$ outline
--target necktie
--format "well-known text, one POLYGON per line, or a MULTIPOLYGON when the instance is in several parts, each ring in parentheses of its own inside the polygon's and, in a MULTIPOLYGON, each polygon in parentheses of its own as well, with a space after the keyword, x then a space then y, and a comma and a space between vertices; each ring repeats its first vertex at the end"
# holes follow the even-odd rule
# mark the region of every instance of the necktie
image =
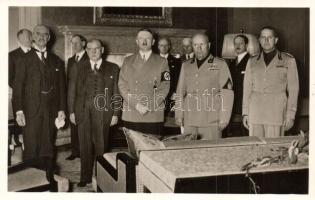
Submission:
POLYGON ((143 54, 143 59, 142 57, 143 61, 146 61, 145 54, 143 54))
POLYGON ((45 52, 40 52, 41 54, 41 58, 42 62, 46 63, 45 52))
POLYGON ((75 59, 76 62, 80 61, 79 60, 79 55, 77 55, 75 59))

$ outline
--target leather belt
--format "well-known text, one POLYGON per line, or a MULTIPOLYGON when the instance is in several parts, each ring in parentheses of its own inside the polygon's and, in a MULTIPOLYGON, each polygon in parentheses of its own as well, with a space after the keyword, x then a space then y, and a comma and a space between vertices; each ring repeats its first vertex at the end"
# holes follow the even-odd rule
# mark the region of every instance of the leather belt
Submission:
POLYGON ((48 94, 53 90, 53 87, 52 87, 47 91, 41 91, 41 94, 47 95, 48 94))

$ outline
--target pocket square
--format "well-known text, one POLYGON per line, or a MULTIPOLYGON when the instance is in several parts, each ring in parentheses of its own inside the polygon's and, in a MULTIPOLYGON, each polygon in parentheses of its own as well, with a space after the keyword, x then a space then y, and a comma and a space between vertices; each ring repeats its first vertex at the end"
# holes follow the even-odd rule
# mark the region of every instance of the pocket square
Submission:
POLYGON ((111 79, 113 79, 113 76, 110 76, 111 79))
POLYGON ((241 71, 241 74, 245 74, 245 71, 241 71))
POLYGON ((57 69, 56 67, 55 71, 59 71, 58 67, 57 69))

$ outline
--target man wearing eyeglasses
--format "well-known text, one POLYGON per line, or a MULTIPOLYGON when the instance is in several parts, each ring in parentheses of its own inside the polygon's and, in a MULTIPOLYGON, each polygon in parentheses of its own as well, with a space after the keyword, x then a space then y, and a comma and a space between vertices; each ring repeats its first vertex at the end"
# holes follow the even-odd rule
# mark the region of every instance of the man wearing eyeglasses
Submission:
POLYGON ((297 67, 295 59, 292 55, 279 51, 276 47, 279 38, 278 37, 275 28, 268 26, 261 28, 259 40, 262 50, 262 52, 257 56, 250 58, 246 67, 244 82, 243 105, 242 111, 243 117, 243 124, 249 131, 249 136, 268 137, 275 137, 284 136, 284 131, 291 129, 294 124, 295 115, 297 110, 297 104, 299 89, 299 84, 297 67))
POLYGON ((26 161, 31 160, 41 162, 36 165, 45 169, 48 181, 55 183, 53 176, 54 168, 53 156, 54 140, 54 136, 56 131, 55 122, 56 116, 59 122, 65 119, 66 100, 65 81, 65 72, 63 62, 54 54, 47 50, 46 46, 50 38, 49 27, 42 25, 38 25, 34 28, 32 37, 34 41, 33 47, 18 64, 19 70, 16 71, 13 87, 13 106, 16 111, 16 120, 19 126, 23 127, 23 139, 24 143, 23 160, 26 161))
POLYGON ((118 83, 119 69, 117 65, 106 61, 102 57, 104 50, 100 40, 96 39, 88 41, 86 50, 89 58, 83 62, 76 63, 77 66, 73 68, 73 74, 70 78, 68 92, 68 96, 70 119, 72 123, 78 126, 80 152, 81 170, 80 182, 78 183, 78 187, 83 187, 92 182, 93 164, 96 156, 101 156, 109 149, 109 127, 117 124, 119 115, 121 110, 121 97, 118 90, 118 83))
POLYGON ((217 139, 222 137, 222 131, 228 124, 231 116, 234 94, 232 90, 232 81, 229 69, 225 61, 222 59, 213 56, 210 52, 210 43, 207 35, 203 33, 197 33, 192 38, 192 43, 195 57, 183 63, 177 87, 174 111, 175 109, 175 117, 177 124, 184 127, 184 133, 195 134, 196 132, 202 140, 208 140, 217 139))

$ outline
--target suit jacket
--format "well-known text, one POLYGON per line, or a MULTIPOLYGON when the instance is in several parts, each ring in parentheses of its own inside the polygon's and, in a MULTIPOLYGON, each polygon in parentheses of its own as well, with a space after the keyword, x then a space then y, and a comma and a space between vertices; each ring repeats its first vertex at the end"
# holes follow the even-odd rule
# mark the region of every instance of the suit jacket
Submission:
POLYGON ((142 60, 139 52, 126 58, 125 58, 119 77, 119 89, 124 101, 122 119, 129 122, 164 122, 164 110, 165 106, 164 101, 169 91, 170 83, 170 79, 169 68, 166 60, 159 55, 152 53, 146 62, 142 60), (141 115, 135 108, 138 103, 142 103, 147 106, 148 106, 150 111, 144 115, 141 115))
POLYGON ((206 127, 220 123, 226 124, 229 122, 232 110, 234 93, 233 95, 231 77, 229 69, 225 61, 217 57, 210 55, 198 69, 196 59, 191 59, 183 63, 176 92, 175 118, 183 119, 185 125, 191 126, 206 127))
MULTIPOLYGON (((22 59, 20 59, 18 64, 19 68, 16 72, 14 81, 13 86, 13 106, 16 111, 22 110, 26 117, 37 116, 41 103, 41 92, 43 88, 41 83, 43 75, 43 71, 40 66, 42 61, 41 61, 33 48, 22 59)), ((65 75, 64 65, 60 58, 51 52, 47 52, 46 66, 52 78, 52 86, 53 88, 48 95, 49 99, 48 105, 50 113, 57 117, 57 111, 65 111, 66 107, 65 75)))
MULTIPOLYGON (((75 113, 76 123, 78 124, 82 123, 85 117, 88 117, 85 114, 85 103, 87 99, 86 91, 87 87, 86 79, 88 74, 88 70, 92 68, 91 67, 90 60, 86 59, 85 61, 81 62, 75 64, 71 73, 74 75, 70 77, 68 92, 68 101, 69 113, 75 113)), ((118 117, 121 112, 121 96, 119 95, 118 84, 119 68, 116 64, 108 62, 103 59, 99 70, 102 75, 104 79, 103 85, 104 87, 103 94, 106 98, 106 102, 105 109, 103 109, 104 116, 103 121, 109 123, 113 115, 118 117), (105 91, 107 92, 105 95, 105 91)))
POLYGON ((249 58, 250 58, 250 55, 247 53, 238 64, 237 62, 237 58, 232 61, 229 66, 233 82, 234 99, 233 112, 234 113, 238 114, 242 114, 242 108, 243 88, 243 84, 246 66, 249 58))
POLYGON ((26 54, 20 47, 10 52, 9 53, 9 86, 12 87, 13 87, 13 83, 15 75, 16 70, 19 68, 18 64, 20 59, 24 58, 22 57, 26 54))
POLYGON ((285 119, 295 119, 295 116, 297 108, 297 104, 299 88, 299 83, 297 67, 295 59, 292 55, 278 51, 267 67, 264 61, 263 52, 256 56, 249 59, 246 68, 244 81, 243 102, 243 115, 248 115, 249 122, 255 124, 282 125, 285 119))
MULTIPOLYGON (((67 82, 69 85, 70 76, 72 75, 71 72, 73 67, 76 62, 77 64, 77 61, 75 59, 76 55, 74 55, 68 59, 67 66, 67 82)), ((82 62, 88 59, 88 56, 86 52, 85 52, 79 61, 80 62, 82 62)))

